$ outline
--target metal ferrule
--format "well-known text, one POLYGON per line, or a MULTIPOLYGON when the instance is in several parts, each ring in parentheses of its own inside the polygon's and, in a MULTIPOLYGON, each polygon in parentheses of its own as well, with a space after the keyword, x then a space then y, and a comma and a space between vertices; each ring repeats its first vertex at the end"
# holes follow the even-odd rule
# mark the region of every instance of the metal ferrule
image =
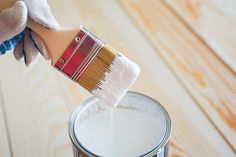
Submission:
POLYGON ((85 27, 81 26, 79 33, 75 36, 73 40, 58 60, 54 67, 71 79, 77 82, 77 81, 88 66, 91 62, 93 60, 104 45, 104 42, 99 39, 86 29, 85 27))

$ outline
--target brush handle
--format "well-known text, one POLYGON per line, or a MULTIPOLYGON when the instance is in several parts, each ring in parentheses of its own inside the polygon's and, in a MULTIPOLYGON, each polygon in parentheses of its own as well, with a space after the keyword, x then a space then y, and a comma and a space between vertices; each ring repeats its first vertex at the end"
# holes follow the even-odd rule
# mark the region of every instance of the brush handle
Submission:
POLYGON ((1 3, 0 7, 0 11, 4 10, 11 7, 16 1, 17 0, 1 0, 1 2, 0 3, 1 3))
POLYGON ((30 19, 29 18, 27 25, 27 26, 35 32, 42 40, 43 41, 49 55, 51 59, 52 63, 52 65, 56 64, 56 63, 62 54, 66 49, 71 42, 77 34, 79 32, 79 28, 73 29, 68 29, 62 28, 59 30, 52 30, 45 27, 37 23, 30 19))
POLYGON ((76 82, 78 81, 80 77, 92 61, 104 46, 104 43, 85 28, 81 27, 78 29, 56 30, 50 30, 38 24, 31 20, 28 21, 28 26, 42 38, 45 43, 47 49, 51 58, 53 66, 72 80, 76 82))

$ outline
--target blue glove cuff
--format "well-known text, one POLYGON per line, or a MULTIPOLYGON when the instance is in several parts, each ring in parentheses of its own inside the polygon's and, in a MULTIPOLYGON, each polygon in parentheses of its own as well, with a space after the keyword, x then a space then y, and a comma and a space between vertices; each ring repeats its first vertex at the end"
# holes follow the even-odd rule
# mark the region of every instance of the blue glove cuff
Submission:
POLYGON ((7 51, 15 48, 18 42, 23 40, 25 35, 25 31, 24 31, 19 34, 15 36, 9 40, 7 40, 0 44, 0 55, 3 54, 7 53, 5 52, 7 51))

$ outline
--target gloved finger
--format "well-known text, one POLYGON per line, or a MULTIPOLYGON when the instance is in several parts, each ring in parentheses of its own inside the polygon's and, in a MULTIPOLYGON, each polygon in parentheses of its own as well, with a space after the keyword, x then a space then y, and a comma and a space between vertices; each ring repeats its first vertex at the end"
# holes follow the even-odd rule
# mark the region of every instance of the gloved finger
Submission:
POLYGON ((17 61, 24 62, 23 51, 23 41, 20 42, 19 41, 15 48, 13 52, 14 56, 17 61))
POLYGON ((30 33, 28 29, 27 29, 25 33, 25 35, 23 47, 23 54, 25 63, 27 66, 31 66, 35 64, 37 61, 40 55, 40 53, 37 48, 36 48, 34 44, 30 38, 30 33))
POLYGON ((18 1, 12 6, 14 7, 7 9, 6 9, 1 12, 0 13, 0 43, 1 43, 12 38, 16 35, 23 31, 26 25, 27 19, 27 15, 28 13, 27 8, 24 2, 18 1))
POLYGON ((37 34, 32 31, 31 31, 30 35, 31 39, 35 46, 43 57, 47 60, 51 59, 50 58, 44 45, 43 42, 37 34))
POLYGON ((24 1, 27 6, 29 12, 29 16, 36 22, 50 29, 58 29, 59 27, 59 25, 56 20, 52 14, 51 10, 47 2, 47 0, 21 0, 24 1))

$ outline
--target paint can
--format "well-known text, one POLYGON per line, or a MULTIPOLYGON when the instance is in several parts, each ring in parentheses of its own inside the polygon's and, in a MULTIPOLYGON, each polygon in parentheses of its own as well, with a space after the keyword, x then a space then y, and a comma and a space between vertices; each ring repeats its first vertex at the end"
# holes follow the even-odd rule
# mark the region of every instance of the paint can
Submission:
POLYGON ((111 110, 109 106, 102 104, 96 97, 91 97, 79 105, 71 115, 69 122, 69 135, 73 145, 74 157, 96 157, 100 156, 117 157, 129 157, 133 156, 148 157, 168 157, 169 142, 171 131, 171 120, 166 110, 162 105, 152 98, 140 93, 128 91, 115 110, 111 110), (110 118, 108 117, 110 112, 110 118), (110 131, 110 126, 112 126, 110 131))

